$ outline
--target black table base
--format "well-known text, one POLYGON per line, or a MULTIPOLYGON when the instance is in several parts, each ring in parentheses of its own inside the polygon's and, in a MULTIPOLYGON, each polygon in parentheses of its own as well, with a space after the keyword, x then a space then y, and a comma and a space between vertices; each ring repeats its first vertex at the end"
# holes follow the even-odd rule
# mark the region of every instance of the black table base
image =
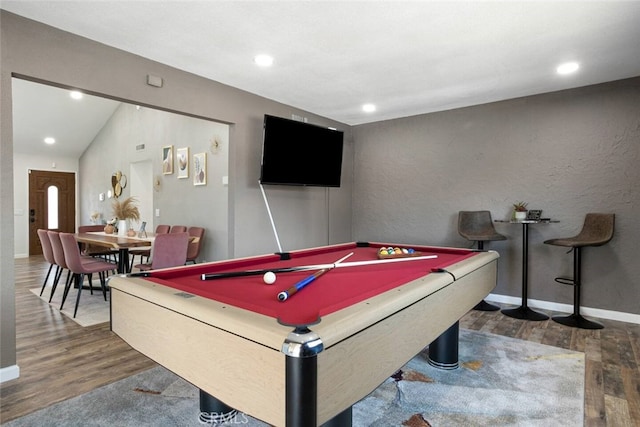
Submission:
POLYGON ((578 314, 579 315, 573 314, 566 316, 556 316, 552 317, 552 320, 558 323, 562 324, 566 326, 575 327, 585 329, 602 329, 605 327, 599 323, 589 320, 578 314))
POLYGON ((505 315, 513 318, 525 320, 538 321, 543 321, 549 319, 549 316, 535 311, 527 307, 522 306, 517 308, 511 309, 504 309, 500 312, 505 315))
POLYGON ((479 311, 497 311, 501 308, 497 306, 489 303, 484 300, 481 301, 481 302, 476 305, 473 309, 479 311))
POLYGON ((508 222, 512 224, 522 224, 522 239, 523 243, 522 248, 522 305, 517 308, 501 310, 501 313, 507 316, 518 319, 534 321, 543 321, 549 319, 549 316, 535 311, 528 307, 528 239, 528 228, 529 224, 548 223, 552 221, 528 220, 524 220, 520 221, 495 221, 498 222, 508 222))

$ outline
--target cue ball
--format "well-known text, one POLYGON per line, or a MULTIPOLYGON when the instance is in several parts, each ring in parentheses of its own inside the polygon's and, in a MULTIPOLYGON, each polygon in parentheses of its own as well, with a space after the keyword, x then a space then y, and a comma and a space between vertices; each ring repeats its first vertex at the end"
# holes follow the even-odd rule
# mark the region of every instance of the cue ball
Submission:
POLYGON ((267 284, 271 284, 275 283, 276 279, 276 277, 275 273, 271 272, 268 272, 264 274, 263 279, 264 283, 267 284))

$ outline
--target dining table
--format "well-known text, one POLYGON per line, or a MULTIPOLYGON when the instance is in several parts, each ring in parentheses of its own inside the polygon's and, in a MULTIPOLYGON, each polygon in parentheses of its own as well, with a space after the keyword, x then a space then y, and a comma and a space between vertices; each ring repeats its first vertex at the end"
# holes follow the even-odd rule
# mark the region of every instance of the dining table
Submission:
POLYGON ((154 238, 153 233, 146 233, 141 236, 124 236, 116 234, 108 234, 104 232, 80 232, 82 233, 75 233, 76 242, 81 243, 90 244, 102 247, 113 249, 118 251, 118 260, 117 269, 118 273, 130 273, 129 254, 129 249, 135 247, 148 247, 152 246, 154 238))

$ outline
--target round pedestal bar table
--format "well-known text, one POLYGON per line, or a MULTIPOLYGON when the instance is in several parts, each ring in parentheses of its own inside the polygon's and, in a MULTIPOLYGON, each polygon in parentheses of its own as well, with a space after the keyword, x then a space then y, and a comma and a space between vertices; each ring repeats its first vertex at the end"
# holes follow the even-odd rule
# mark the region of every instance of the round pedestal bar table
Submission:
POLYGON ((522 253, 522 301, 520 307, 500 310, 503 314, 513 318, 535 321, 541 321, 549 319, 548 315, 535 311, 528 307, 528 227, 532 224, 546 224, 560 222, 549 220, 526 220, 495 220, 495 222, 500 223, 518 224, 522 225, 522 238, 523 242, 522 253))

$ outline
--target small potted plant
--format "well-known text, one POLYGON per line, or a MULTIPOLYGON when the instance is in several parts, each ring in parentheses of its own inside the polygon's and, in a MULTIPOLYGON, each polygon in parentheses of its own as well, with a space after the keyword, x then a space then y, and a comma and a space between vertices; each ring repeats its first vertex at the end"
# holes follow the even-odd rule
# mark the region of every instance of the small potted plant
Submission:
POLYGON ((517 220, 522 220, 526 219, 527 215, 527 207, 528 203, 524 202, 517 202, 513 204, 514 212, 514 218, 517 220))

